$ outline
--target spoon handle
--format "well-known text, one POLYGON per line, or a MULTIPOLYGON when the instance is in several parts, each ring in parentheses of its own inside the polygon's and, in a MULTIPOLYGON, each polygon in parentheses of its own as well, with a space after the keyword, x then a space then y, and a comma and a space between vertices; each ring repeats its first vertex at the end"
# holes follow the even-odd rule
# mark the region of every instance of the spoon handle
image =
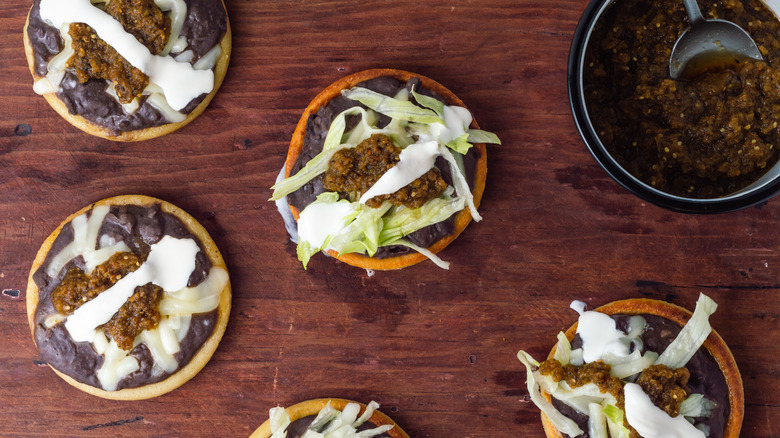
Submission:
POLYGON ((696 0, 683 0, 684 5, 688 14, 689 20, 689 26, 693 27, 695 25, 704 20, 701 12, 696 0))

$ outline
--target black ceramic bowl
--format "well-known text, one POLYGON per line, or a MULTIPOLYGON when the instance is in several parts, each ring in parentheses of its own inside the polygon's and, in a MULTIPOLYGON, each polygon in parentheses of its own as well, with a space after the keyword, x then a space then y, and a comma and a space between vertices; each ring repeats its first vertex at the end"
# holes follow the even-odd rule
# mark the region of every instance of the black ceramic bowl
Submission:
POLYGON ((674 195, 656 189, 633 176, 620 165, 605 148, 593 127, 585 101, 583 80, 586 50, 595 24, 615 0, 592 0, 585 10, 577 26, 570 51, 568 66, 568 92, 574 120, 585 143, 596 160, 617 182, 642 199, 659 206, 674 211, 688 213, 719 213, 732 211, 748 207, 765 201, 780 191, 780 161, 759 179, 743 189, 723 197, 704 199, 687 198, 674 195))

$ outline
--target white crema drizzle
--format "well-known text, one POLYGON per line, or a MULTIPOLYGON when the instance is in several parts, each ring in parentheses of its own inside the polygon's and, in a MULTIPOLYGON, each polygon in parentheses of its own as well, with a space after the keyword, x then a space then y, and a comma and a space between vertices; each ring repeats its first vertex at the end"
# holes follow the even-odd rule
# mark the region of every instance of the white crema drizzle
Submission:
POLYGON ((418 133, 418 142, 408 146, 401 151, 398 163, 384 174, 380 178, 370 189, 361 196, 359 202, 364 203, 376 196, 391 194, 411 183, 425 174, 434 167, 436 158, 439 154, 438 143, 445 144, 465 134, 472 120, 472 115, 466 108, 460 107, 443 105, 444 123, 433 123, 428 126, 428 131, 418 133))
MULTIPOLYGON (((221 293, 228 281, 227 271, 220 267, 212 267, 205 279, 196 287, 186 287, 189 277, 195 266, 195 254, 200 250, 193 239, 178 239, 165 235, 160 241, 153 245, 147 261, 137 270, 129 274, 92 300, 86 303, 69 316, 56 313, 45 318, 44 324, 48 329, 64 321, 64 326, 75 342, 91 342, 96 352, 104 357, 103 364, 96 374, 103 390, 114 391, 121 379, 141 368, 138 360, 117 345, 116 341, 107 338, 103 330, 98 327, 108 321, 133 293, 136 287, 151 282, 164 288, 164 294, 159 306, 161 321, 155 329, 144 331, 135 338, 133 347, 143 343, 147 346, 154 362, 152 376, 173 372, 180 366, 174 355, 181 350, 181 344, 189 329, 192 314, 208 312, 218 308, 221 293)), ((90 270, 100 264, 119 251, 130 251, 123 242, 116 244, 107 235, 97 236, 108 210, 109 206, 98 206, 93 209, 88 219, 86 213, 73 219, 74 240, 55 256, 47 269, 47 273, 54 278, 69 261, 79 256, 89 261, 90 270), (99 241, 102 248, 97 249, 99 241)))
POLYGON ((221 52, 218 44, 193 66, 186 62, 179 62, 167 54, 180 52, 186 48, 186 41, 180 35, 183 22, 186 17, 186 4, 181 0, 154 0, 163 11, 170 11, 172 29, 168 44, 160 55, 154 55, 132 35, 124 30, 118 21, 92 4, 89 0, 41 0, 40 7, 41 18, 60 30, 60 34, 65 42, 63 51, 49 62, 47 75, 34 83, 34 90, 40 94, 55 92, 59 89, 64 72, 65 63, 73 53, 67 31, 70 23, 76 22, 89 24, 106 43, 110 45, 131 64, 150 77, 150 86, 142 93, 150 96, 149 103, 163 113, 170 122, 180 122, 187 117, 179 112, 191 101, 202 94, 212 92, 214 85, 214 74, 212 69, 221 52), (215 50, 217 55, 213 56, 215 50))

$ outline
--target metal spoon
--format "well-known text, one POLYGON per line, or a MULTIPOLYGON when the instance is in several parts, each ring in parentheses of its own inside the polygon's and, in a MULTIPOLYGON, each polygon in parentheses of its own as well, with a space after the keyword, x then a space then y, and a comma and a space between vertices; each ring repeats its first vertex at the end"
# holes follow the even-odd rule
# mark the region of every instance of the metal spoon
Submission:
POLYGON ((691 78, 707 71, 720 70, 734 66, 749 58, 759 60, 763 59, 759 50, 755 43, 745 30, 730 21, 718 19, 704 19, 698 6, 696 0, 683 0, 689 18, 690 26, 680 36, 674 46, 670 60, 670 74, 672 79, 691 78))

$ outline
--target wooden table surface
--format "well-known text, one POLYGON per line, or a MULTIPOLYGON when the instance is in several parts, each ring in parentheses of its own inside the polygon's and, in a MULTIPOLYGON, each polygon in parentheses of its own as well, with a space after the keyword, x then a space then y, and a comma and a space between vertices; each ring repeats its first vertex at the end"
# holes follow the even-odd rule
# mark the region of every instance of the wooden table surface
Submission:
POLYGON ((743 437, 768 437, 780 434, 780 347, 775 338, 780 312, 779 199, 735 213, 704 216, 676 214, 641 201, 614 182, 589 155, 572 122, 566 89, 566 64, 570 41, 586 0, 375 0, 368 2, 337 0, 226 1, 233 30, 233 55, 224 85, 203 115, 184 129, 158 139, 134 144, 116 143, 87 135, 65 123, 34 91, 22 48, 22 29, 29 4, 23 1, 0 1, 0 334, 0 436, 247 436, 266 419, 269 407, 329 396, 377 402, 413 437, 544 437, 536 408, 528 401, 524 368, 514 356, 520 348, 542 358, 553 344, 557 333, 576 321, 569 301, 579 298, 594 306, 629 297, 657 297, 692 309, 699 292, 706 292, 721 305, 711 322, 730 346, 742 372, 746 397, 743 437), (366 272, 317 255, 303 271, 268 190, 283 163, 290 136, 306 104, 323 88, 346 74, 376 67, 401 68, 433 77, 459 95, 485 129, 497 133, 504 145, 489 148, 487 186, 480 211, 485 220, 471 226, 440 255, 453 264, 447 272, 428 262, 396 272, 366 272), (233 286, 233 308, 227 332, 211 361, 195 378, 171 393, 148 401, 118 402, 92 397, 66 384, 40 361, 26 322, 25 295, 27 274, 39 245, 65 217, 93 201, 114 195, 136 193, 156 196, 177 204, 203 223, 225 255, 233 286))

